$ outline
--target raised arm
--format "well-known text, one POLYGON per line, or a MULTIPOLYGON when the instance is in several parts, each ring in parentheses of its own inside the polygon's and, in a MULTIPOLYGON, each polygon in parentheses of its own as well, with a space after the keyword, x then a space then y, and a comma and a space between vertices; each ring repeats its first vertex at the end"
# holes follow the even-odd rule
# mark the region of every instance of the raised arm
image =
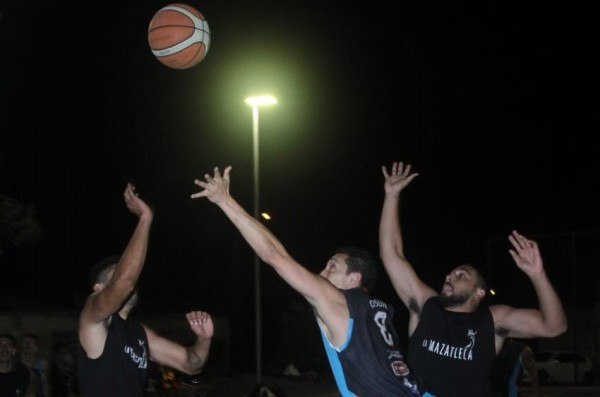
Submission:
POLYGON ((416 273, 404 254, 403 243, 400 224, 399 204, 401 191, 419 174, 411 172, 411 165, 400 162, 394 162, 389 171, 383 165, 382 169, 385 180, 384 186, 385 196, 380 220, 379 235, 380 255, 387 273, 396 292, 411 314, 411 329, 414 329, 413 317, 418 315, 423 304, 428 298, 437 294, 434 290, 420 280, 416 273))
POLYGON ((150 230, 153 217, 152 209, 136 194, 134 186, 128 183, 124 192, 124 199, 129 211, 138 217, 137 225, 115 269, 114 274, 103 289, 94 292, 87 298, 80 315, 79 324, 79 334, 81 343, 90 357, 101 353, 106 335, 104 321, 121 308, 133 291, 143 267, 146 255, 150 230))
POLYGON ((214 325, 211 317, 209 313, 201 311, 193 311, 186 314, 186 318, 192 330, 196 336, 196 340, 194 344, 186 347, 161 336, 148 327, 144 326, 148 337, 150 349, 150 358, 151 360, 175 369, 181 372, 191 375, 200 373, 208 359, 211 344, 214 333, 214 325))
POLYGON ((218 167, 214 167, 214 175, 205 174, 205 180, 196 179, 194 183, 204 189, 200 192, 192 194, 192 199, 204 197, 219 206, 240 232, 259 257, 270 266, 293 288, 305 297, 311 305, 315 308, 317 316, 328 326, 332 326, 331 321, 340 320, 337 308, 341 305, 346 306, 342 295, 330 282, 319 275, 311 272, 297 262, 291 257, 278 239, 261 223, 246 212, 233 198, 229 193, 229 187, 231 166, 227 166, 224 171, 222 177, 218 167))
POLYGON ((494 318, 496 330, 500 337, 507 336, 522 338, 545 337, 555 337, 565 332, 567 328, 567 319, 560 299, 549 279, 544 269, 543 262, 537 243, 521 235, 516 230, 508 237, 513 247, 509 252, 518 268, 528 276, 532 283, 538 299, 539 309, 532 309, 528 308, 520 309, 504 305, 495 305, 490 307, 494 318))

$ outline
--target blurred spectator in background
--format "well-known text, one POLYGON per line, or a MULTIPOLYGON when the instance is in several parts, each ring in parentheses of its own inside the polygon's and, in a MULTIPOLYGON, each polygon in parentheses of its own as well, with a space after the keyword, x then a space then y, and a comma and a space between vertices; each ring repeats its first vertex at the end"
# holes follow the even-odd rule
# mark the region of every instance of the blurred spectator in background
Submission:
POLYGON ((76 346, 74 341, 58 339, 54 345, 51 355, 50 370, 50 388, 52 392, 52 397, 72 397, 79 396, 75 350, 76 346))
POLYGON ((13 198, 0 195, 0 259, 6 251, 12 248, 16 248, 35 244, 43 240, 45 233, 39 222, 35 217, 36 213, 36 208, 32 205, 25 205, 13 198))
POLYGON ((17 351, 17 343, 16 339, 13 335, 5 333, 0 335, 0 397, 35 397, 35 393, 31 385, 31 374, 27 367, 18 360, 17 351))
POLYGON ((21 337, 21 345, 20 358, 21 362, 31 370, 35 371, 32 378, 34 378, 37 385, 36 397, 50 397, 48 378, 48 361, 39 354, 40 343, 38 335, 34 333, 27 333, 21 337))
POLYGON ((528 395, 533 397, 537 396, 537 389, 538 383, 537 368, 533 351, 529 346, 512 338, 506 338, 503 346, 496 358, 491 374, 492 397, 521 397, 520 389, 524 369, 528 372, 530 381, 531 391, 528 395))

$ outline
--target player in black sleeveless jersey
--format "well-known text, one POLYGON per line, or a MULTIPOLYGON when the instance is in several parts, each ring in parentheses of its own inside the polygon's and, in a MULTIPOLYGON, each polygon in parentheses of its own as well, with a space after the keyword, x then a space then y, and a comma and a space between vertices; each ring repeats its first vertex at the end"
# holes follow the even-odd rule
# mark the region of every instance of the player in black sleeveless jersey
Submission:
POLYGON ((79 340, 77 352, 78 358, 79 386, 82 397, 142 397, 148 372, 148 360, 168 366, 187 374, 198 374, 207 361, 214 330, 212 319, 208 313, 200 311, 188 312, 186 317, 191 329, 196 335, 195 345, 185 347, 161 336, 148 327, 129 317, 129 313, 137 303, 137 295, 136 284, 144 266, 150 230, 153 218, 153 212, 149 207, 136 193, 133 185, 127 184, 124 194, 125 202, 129 211, 138 217, 137 225, 122 255, 107 258, 96 263, 90 272, 93 291, 87 298, 79 318, 79 340))
POLYGON ((412 369, 422 377, 434 395, 441 397, 486 397, 490 395, 490 372, 496 355, 502 346, 504 339, 509 336, 518 338, 555 337, 566 331, 567 321, 561 301, 545 273, 542 259, 536 242, 528 239, 514 230, 509 237, 512 248, 509 252, 518 268, 530 279, 537 294, 540 309, 522 309, 497 304, 484 307, 480 304, 486 295, 487 285, 480 271, 473 265, 462 265, 455 268, 447 275, 440 294, 423 283, 404 254, 403 243, 399 220, 399 204, 400 192, 419 174, 411 172, 411 166, 395 161, 389 171, 383 167, 385 197, 380 220, 380 253, 384 266, 399 297, 409 310, 409 343, 408 358, 412 369))

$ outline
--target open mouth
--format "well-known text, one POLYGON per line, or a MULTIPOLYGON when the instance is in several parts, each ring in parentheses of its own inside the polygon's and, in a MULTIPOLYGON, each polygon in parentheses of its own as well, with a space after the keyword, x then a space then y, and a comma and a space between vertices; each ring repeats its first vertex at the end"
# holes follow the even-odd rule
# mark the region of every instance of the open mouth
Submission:
POLYGON ((449 283, 445 282, 447 283, 444 283, 442 290, 443 293, 452 293, 453 291, 453 286, 449 283))

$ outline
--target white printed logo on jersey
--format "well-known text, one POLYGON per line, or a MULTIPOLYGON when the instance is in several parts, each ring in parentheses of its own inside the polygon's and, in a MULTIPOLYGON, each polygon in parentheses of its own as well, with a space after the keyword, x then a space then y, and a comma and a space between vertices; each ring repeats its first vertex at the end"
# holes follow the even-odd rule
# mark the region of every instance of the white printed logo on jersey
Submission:
POLYGON ((445 343, 427 339, 423 340, 423 347, 430 352, 438 355, 454 359, 468 361, 473 361, 473 349, 475 345, 475 339, 477 333, 469 328, 468 333, 469 342, 465 347, 456 346, 452 346, 445 343))

